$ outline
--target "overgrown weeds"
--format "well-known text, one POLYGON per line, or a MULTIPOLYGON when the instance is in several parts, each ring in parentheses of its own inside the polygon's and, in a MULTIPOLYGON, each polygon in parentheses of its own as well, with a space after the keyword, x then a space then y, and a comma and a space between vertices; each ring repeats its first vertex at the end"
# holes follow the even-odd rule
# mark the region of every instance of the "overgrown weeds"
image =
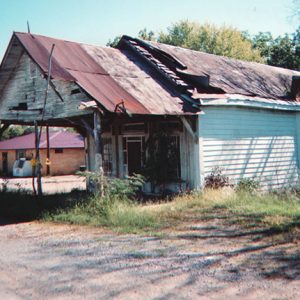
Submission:
POLYGON ((110 227, 118 231, 133 232, 150 229, 157 228, 158 224, 155 220, 155 216, 147 211, 142 212, 142 206, 137 203, 134 198, 138 193, 143 183, 143 178, 139 175, 135 175, 122 180, 120 179, 105 179, 103 186, 104 188, 104 196, 101 197, 97 192, 87 198, 85 202, 75 204, 75 206, 68 209, 61 209, 51 214, 45 214, 43 219, 59 222, 67 222, 75 224, 87 224, 110 227))
POLYGON ((83 203, 79 203, 75 207, 58 211, 54 214, 49 215, 44 219, 59 222, 65 222, 77 224, 89 224, 99 226, 105 226, 119 232, 125 232, 136 233, 140 232, 154 233, 164 228, 176 226, 179 222, 202 220, 205 218, 220 218, 223 216, 243 226, 265 227, 286 230, 291 227, 300 226, 300 200, 296 197, 291 197, 287 198, 272 194, 264 194, 260 195, 246 192, 237 192, 230 188, 225 188, 220 190, 212 189, 207 189, 201 193, 192 193, 175 197, 173 201, 169 202, 140 204, 127 198, 123 199, 117 198, 108 204, 107 199, 94 196, 83 203))
POLYGON ((208 218, 223 218, 230 222, 237 223, 244 226, 259 227, 286 231, 300 226, 300 199, 297 192, 289 191, 260 194, 248 188, 234 189, 230 187, 219 189, 205 189, 204 191, 180 195, 168 202, 154 203, 140 203, 133 198, 140 186, 133 177, 125 181, 111 181, 106 188, 104 197, 100 197, 97 193, 93 195, 88 195, 82 192, 75 192, 70 194, 46 196, 39 202, 34 196, 17 193, 0 193, 0 214, 7 217, 31 219, 39 219, 50 221, 77 224, 85 224, 97 226, 104 226, 119 232, 158 234, 162 229, 175 227, 179 223, 189 221, 200 222, 208 218))

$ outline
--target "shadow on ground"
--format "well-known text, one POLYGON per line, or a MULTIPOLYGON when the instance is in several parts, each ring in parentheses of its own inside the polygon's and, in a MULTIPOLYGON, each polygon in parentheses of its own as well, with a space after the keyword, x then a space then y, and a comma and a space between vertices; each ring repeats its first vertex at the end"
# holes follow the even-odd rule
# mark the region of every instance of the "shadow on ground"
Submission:
POLYGON ((37 220, 45 213, 50 213, 58 209, 72 207, 78 203, 86 200, 86 192, 75 191, 70 193, 49 195, 45 195, 42 197, 38 197, 28 193, 14 192, 0 192, 0 218, 3 220, 2 223, 9 222, 9 220, 13 220, 14 223, 37 220))
POLYGON ((209 231, 209 234, 203 235, 201 239, 187 239, 188 232, 184 236, 180 233, 162 238, 134 236, 130 235, 117 236, 110 234, 102 236, 98 240, 79 237, 78 235, 48 241, 43 243, 43 250, 33 257, 30 263, 39 266, 35 271, 40 277, 39 288, 46 290, 47 295, 63 296, 69 293, 76 293, 83 296, 82 285, 83 281, 91 297, 98 295, 107 299, 114 298, 126 298, 137 293, 138 297, 143 297, 157 299, 174 299, 184 295, 187 299, 219 293, 224 296, 228 289, 243 284, 241 291, 246 298, 255 288, 268 289, 275 293, 277 289, 284 288, 276 281, 268 280, 275 278, 287 282, 300 280, 299 267, 300 257, 299 248, 296 242, 292 242, 285 236, 257 230, 247 233, 243 230, 233 237, 230 229, 221 222, 216 226, 206 227, 198 227, 199 231, 209 231), (54 263, 48 264, 49 256, 54 263), (52 283, 46 286, 42 282, 52 283))

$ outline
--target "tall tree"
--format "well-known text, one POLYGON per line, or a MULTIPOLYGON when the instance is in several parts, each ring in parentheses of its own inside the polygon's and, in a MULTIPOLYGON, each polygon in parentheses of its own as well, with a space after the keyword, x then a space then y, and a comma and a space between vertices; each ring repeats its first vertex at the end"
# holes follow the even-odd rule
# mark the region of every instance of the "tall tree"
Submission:
POLYGON ((252 38, 253 47, 260 51, 266 63, 270 65, 275 66, 291 69, 300 70, 300 26, 296 32, 290 35, 286 33, 284 36, 280 36, 274 39, 269 32, 265 33, 261 32, 252 38))

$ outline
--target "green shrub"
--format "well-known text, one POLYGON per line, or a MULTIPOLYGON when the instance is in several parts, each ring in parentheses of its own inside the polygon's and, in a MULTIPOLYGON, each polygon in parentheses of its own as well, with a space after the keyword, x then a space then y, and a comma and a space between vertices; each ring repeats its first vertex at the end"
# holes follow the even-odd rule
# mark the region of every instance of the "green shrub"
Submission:
POLYGON ((206 176, 205 179, 205 188, 212 189, 217 189, 225 187, 230 185, 229 182, 229 177, 225 176, 222 172, 223 172, 222 168, 218 167, 214 167, 210 175, 206 176))
POLYGON ((236 186, 236 188, 235 188, 237 192, 246 192, 252 194, 258 191, 260 187, 260 184, 258 180, 254 178, 244 178, 240 180, 236 186))

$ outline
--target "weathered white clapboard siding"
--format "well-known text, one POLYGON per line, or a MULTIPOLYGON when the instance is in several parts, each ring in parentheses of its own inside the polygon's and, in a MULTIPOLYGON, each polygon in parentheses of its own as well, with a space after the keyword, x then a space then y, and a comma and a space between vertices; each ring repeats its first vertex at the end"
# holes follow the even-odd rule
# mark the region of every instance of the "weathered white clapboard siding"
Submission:
MULTIPOLYGON (((2 119, 29 123, 35 120, 39 120, 41 119, 44 102, 46 86, 46 80, 40 70, 35 63, 31 61, 27 54, 23 53, 14 71, 1 96, 0 107, 0 120, 2 119), (19 103, 27 103, 27 110, 21 110, 13 109, 21 104, 19 103)), ((77 93, 73 94, 71 90, 78 89, 78 86, 74 83, 56 80, 52 80, 56 89, 62 97, 62 99, 56 94, 52 87, 49 87, 46 109, 45 110, 44 120, 58 118, 72 117, 87 114, 87 112, 78 108, 81 102, 90 100, 84 93, 77 93)))
POLYGON ((203 113, 199 117, 199 127, 201 164, 202 180, 211 172, 214 167, 221 167, 224 173, 235 183, 242 178, 249 177, 257 178, 263 187, 273 188, 297 184, 298 178, 297 132, 297 120, 296 113, 270 110, 265 110, 245 108, 224 107, 203 108, 203 113))

